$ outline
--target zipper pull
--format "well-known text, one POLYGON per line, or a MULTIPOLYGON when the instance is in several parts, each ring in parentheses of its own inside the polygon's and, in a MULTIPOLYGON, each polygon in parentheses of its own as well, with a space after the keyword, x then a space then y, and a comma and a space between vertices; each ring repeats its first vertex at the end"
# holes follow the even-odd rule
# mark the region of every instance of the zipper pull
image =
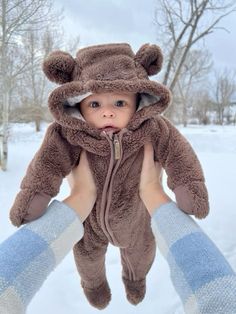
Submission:
POLYGON ((116 134, 115 137, 113 141, 114 150, 115 156, 115 160, 117 160, 121 158, 120 144, 118 139, 116 134))

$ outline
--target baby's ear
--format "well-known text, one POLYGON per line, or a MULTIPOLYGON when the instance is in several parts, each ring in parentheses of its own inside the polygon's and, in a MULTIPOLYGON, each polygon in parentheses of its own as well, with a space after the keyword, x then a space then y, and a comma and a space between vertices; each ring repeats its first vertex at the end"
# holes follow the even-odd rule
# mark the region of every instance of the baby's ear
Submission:
POLYGON ((68 53, 61 51, 58 50, 53 52, 44 60, 43 65, 43 70, 45 74, 50 81, 55 82, 59 84, 62 84, 71 81, 74 68, 76 63, 72 56, 68 53))
POLYGON ((135 61, 137 61, 144 67, 147 72, 148 75, 151 76, 156 74, 161 70, 163 61, 163 57, 162 52, 159 46, 155 45, 145 44, 144 45, 140 47, 135 56, 135 61))

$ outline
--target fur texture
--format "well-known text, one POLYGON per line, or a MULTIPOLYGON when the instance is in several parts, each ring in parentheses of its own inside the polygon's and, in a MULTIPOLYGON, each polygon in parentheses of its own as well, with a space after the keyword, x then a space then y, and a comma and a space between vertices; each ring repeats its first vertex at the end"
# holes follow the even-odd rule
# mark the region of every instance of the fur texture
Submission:
POLYGON ((160 114, 166 109, 170 100, 170 93, 166 87, 159 83, 149 80, 148 75, 153 75, 160 71, 163 58, 159 46, 144 44, 135 55, 128 44, 109 44, 89 47, 79 50, 75 59, 67 53, 56 51, 45 60, 43 67, 45 73, 50 80, 62 84, 52 92, 49 98, 49 107, 55 119, 48 129, 41 147, 31 162, 21 185, 21 190, 17 196, 10 213, 11 222, 17 226, 42 215, 50 199, 58 194, 62 180, 78 162, 82 148, 86 151, 89 163, 97 186, 98 196, 95 206, 84 224, 85 231, 83 239, 74 246, 75 263, 80 274, 85 294, 91 304, 100 309, 106 307, 111 297, 105 271, 105 254, 109 242, 120 248, 123 271, 122 275, 128 299, 132 304, 138 304, 145 296, 145 278, 153 262, 155 254, 155 244, 150 225, 150 217, 139 197, 139 181, 142 164, 144 143, 148 141, 152 143, 155 153, 155 160, 159 161, 168 174, 168 185, 175 193, 178 205, 182 210, 199 218, 205 217, 209 210, 207 192, 201 167, 197 157, 190 145, 175 127, 160 114), (88 125, 80 115, 76 115, 76 101, 88 93, 107 92, 133 92, 142 94, 142 103, 127 126, 116 135, 119 142, 121 156, 119 160, 114 160, 113 143, 109 136, 88 125))

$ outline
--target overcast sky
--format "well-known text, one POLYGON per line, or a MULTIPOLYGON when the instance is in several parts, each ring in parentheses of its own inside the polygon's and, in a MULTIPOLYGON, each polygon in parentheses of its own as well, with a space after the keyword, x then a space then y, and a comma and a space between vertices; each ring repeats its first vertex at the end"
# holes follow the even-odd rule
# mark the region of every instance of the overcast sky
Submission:
MULTIPOLYGON (((67 37, 78 35, 81 37, 80 46, 84 46, 103 43, 120 42, 126 42, 130 43, 135 52, 140 46, 146 42, 159 44, 155 29, 154 20, 155 3, 159 0, 66 0, 55 0, 55 4, 57 8, 64 7, 64 19, 63 24, 65 31, 67 37)), ((220 67, 236 68, 235 56, 236 54, 236 12, 223 19, 219 25, 228 29, 230 33, 220 30, 206 37, 205 44, 206 48, 212 53, 215 65, 220 65, 220 67)), ((162 46, 164 55, 165 52, 162 46)))

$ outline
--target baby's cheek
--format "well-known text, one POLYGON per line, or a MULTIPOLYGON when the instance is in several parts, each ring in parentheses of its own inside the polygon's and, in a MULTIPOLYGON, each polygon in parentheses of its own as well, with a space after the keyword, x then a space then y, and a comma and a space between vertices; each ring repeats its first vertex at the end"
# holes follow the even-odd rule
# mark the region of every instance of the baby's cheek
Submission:
POLYGON ((85 115, 84 118, 87 123, 91 126, 94 127, 98 127, 99 118, 98 116, 93 114, 88 114, 90 115, 85 115))

